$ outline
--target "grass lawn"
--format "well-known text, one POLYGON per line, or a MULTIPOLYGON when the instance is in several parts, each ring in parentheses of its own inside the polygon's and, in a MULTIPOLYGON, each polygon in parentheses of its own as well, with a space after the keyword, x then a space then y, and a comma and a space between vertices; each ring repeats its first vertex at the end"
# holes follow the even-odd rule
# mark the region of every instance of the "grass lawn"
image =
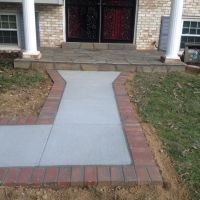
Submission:
POLYGON ((200 200, 200 76, 183 73, 178 73, 158 74, 160 73, 150 74, 140 73, 135 76, 131 82, 131 86, 133 93, 133 100, 137 105, 140 115, 144 122, 151 123, 156 130, 164 145, 164 147, 172 159, 175 167, 182 180, 187 184, 191 193, 191 197, 196 200, 200 200))
POLYGON ((7 67, 1 66, 1 62, 0 64, 0 92, 2 92, 6 91, 10 89, 13 89, 17 87, 31 87, 39 85, 43 80, 44 82, 44 77, 42 73, 38 71, 28 70, 22 70, 18 69, 15 70, 10 67, 7 67))
POLYGON ((32 70, 13 69, 13 60, 12 59, 8 60, 3 60, 5 61, 0 60, 0 118, 4 118, 14 119, 18 116, 23 116, 38 115, 39 112, 48 94, 51 87, 52 83, 50 79, 46 73, 42 71, 32 70))

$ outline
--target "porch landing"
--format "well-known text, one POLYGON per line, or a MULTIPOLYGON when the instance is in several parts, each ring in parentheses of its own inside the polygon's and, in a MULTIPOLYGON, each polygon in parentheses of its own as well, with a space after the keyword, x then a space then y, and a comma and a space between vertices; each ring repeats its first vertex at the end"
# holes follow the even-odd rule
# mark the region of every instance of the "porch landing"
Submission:
POLYGON ((61 70, 72 70, 95 71, 124 71, 133 72, 137 71, 144 72, 157 72, 180 71, 184 71, 186 66, 183 62, 173 63, 169 63, 165 64, 160 61, 160 58, 163 53, 158 51, 153 50, 149 51, 140 51, 132 49, 125 49, 127 48, 119 49, 98 49, 68 48, 41 48, 42 58, 39 60, 35 60, 19 59, 15 60, 15 68, 41 68, 61 70))

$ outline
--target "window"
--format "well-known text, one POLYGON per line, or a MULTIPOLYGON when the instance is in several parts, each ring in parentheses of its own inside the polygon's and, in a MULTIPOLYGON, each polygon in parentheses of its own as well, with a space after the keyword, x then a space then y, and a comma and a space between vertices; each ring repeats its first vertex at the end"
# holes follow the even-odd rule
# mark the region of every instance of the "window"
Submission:
POLYGON ((7 15, 2 14, 4 15, 0 15, 0 44, 18 44, 17 27, 17 22, 16 15, 12 14, 13 15, 7 15))
POLYGON ((189 43, 200 44, 200 19, 198 20, 192 19, 194 20, 185 20, 183 21, 183 25, 181 41, 181 48, 185 48, 185 43, 189 43))

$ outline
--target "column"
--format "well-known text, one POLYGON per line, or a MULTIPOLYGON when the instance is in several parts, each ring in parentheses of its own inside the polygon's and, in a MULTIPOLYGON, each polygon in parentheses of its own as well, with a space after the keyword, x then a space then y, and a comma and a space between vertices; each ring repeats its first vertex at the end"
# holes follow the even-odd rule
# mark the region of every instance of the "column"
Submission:
POLYGON ((35 5, 34 0, 23 0, 23 13, 24 25, 25 43, 25 52, 23 52, 23 58, 32 58, 39 59, 41 56, 40 52, 38 51, 37 50, 36 30, 35 15, 35 5))
POLYGON ((174 60, 180 60, 178 53, 180 48, 180 44, 182 31, 182 22, 183 4, 183 0, 172 0, 171 7, 170 22, 168 39, 166 55, 165 56, 165 61, 169 60, 173 61, 174 60))

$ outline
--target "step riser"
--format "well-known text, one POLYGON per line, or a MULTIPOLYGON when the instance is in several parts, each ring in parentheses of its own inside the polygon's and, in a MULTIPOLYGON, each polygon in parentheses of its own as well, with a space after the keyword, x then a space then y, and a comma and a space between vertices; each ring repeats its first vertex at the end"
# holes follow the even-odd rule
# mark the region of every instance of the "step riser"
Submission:
POLYGON ((136 50, 136 45, 132 44, 113 43, 87 43, 73 42, 70 42, 66 43, 62 43, 62 48, 65 49, 80 49, 97 50, 136 50))
POLYGON ((172 66, 166 65, 147 65, 141 64, 143 65, 137 64, 131 64, 127 65, 123 64, 98 64, 70 63, 63 63, 43 62, 31 61, 19 60, 15 60, 14 65, 15 68, 28 69, 46 69, 67 70, 71 70, 92 71, 110 71, 131 72, 146 72, 150 73, 157 72, 165 72, 177 71, 181 72, 185 71, 185 66, 183 65, 172 66))

